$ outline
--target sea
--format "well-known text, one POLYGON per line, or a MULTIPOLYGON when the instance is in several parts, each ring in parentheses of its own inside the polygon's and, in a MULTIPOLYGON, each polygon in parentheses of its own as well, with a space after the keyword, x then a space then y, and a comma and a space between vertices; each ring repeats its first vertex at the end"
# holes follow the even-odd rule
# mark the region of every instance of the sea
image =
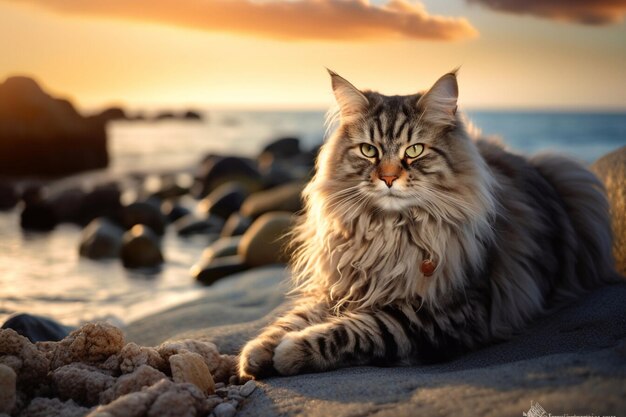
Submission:
MULTIPOLYGON (((189 271, 209 242, 203 237, 181 239, 170 229, 162 241, 166 263, 158 274, 145 274, 125 270, 118 261, 92 261, 78 257, 78 247, 81 229, 72 225, 62 225, 49 233, 23 233, 19 226, 19 207, 12 211, 0 213, 0 324, 13 314, 22 312, 49 317, 68 325, 75 325, 92 320, 106 320, 120 326, 186 301, 195 300, 215 287, 203 287, 195 282, 189 271)), ((110 166, 101 172, 82 174, 73 180, 100 178, 116 179, 135 173, 190 172, 205 154, 232 154, 253 157, 269 142, 282 136, 300 137, 303 148, 312 148, 322 142, 326 134, 324 111, 245 111, 208 109, 203 121, 113 122, 108 127, 110 166)), ((626 113, 547 111, 496 111, 474 110, 465 114, 485 136, 498 136, 512 151, 524 154, 547 151, 570 155, 588 164, 605 154, 626 144, 626 113)), ((228 279, 223 279, 217 286, 228 286, 228 279)))

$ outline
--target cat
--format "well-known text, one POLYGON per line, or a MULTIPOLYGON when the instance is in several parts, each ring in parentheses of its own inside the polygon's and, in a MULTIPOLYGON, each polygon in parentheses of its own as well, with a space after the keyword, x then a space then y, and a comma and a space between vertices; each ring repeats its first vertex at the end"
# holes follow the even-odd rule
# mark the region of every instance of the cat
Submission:
POLYGON ((303 192, 305 211, 292 234, 294 253, 291 265, 295 285, 293 307, 243 348, 238 365, 241 379, 315 372, 356 365, 404 365, 446 360, 468 351, 509 338, 553 305, 571 300, 594 287, 619 280, 611 254, 612 240, 607 200, 601 182, 581 164, 562 156, 546 154, 526 158, 508 151, 501 144, 478 136, 457 110, 458 87, 456 71, 443 75, 426 93, 404 96, 387 96, 358 89, 337 74, 329 70, 338 108, 338 127, 319 151, 315 175, 303 192))

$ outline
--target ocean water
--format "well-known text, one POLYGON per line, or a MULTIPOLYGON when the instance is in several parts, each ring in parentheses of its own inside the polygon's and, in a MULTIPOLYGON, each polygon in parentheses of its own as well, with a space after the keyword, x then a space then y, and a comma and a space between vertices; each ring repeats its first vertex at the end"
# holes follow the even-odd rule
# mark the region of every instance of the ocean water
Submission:
MULTIPOLYGON (((19 209, 6 213, 0 213, 0 323, 15 311, 49 316, 72 326, 92 319, 108 319, 118 324, 123 324, 187 300, 195 299, 211 289, 196 284, 189 274, 189 268, 197 261, 208 242, 205 238, 180 239, 170 230, 163 240, 164 255, 167 261, 160 273, 152 275, 129 272, 116 261, 98 262, 82 259, 78 257, 79 227, 64 224, 48 234, 24 234, 19 227, 19 209)), ((112 158, 111 166, 105 171, 96 174, 100 178, 118 178, 130 173, 190 170, 206 153, 222 153, 255 156, 266 143, 280 136, 295 136, 301 138, 303 147, 310 148, 322 142, 325 132, 323 111, 288 112, 210 111, 207 120, 200 122, 167 121, 155 123, 118 122, 109 126, 109 148, 112 158)), ((527 153, 549 151, 568 154, 589 164, 600 156, 626 144, 626 113, 510 112, 470 111, 466 114, 484 134, 499 136, 514 152, 527 153)), ((95 174, 86 174, 77 178, 90 178, 95 174)), ((229 285, 226 280, 220 285, 229 285)))

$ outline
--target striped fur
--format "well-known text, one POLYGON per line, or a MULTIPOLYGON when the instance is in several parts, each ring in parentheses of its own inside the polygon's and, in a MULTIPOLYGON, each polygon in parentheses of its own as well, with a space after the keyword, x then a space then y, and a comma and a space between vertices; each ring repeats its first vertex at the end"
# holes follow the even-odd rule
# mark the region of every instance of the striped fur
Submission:
POLYGON ((425 94, 387 97, 373 92, 360 92, 337 74, 331 74, 341 116, 339 126, 320 151, 316 174, 304 191, 306 210, 293 234, 295 253, 292 265, 295 287, 294 308, 245 346, 240 357, 240 375, 245 378, 319 371, 345 366, 369 364, 388 365, 420 363, 445 359, 512 335, 550 307, 575 298, 591 288, 620 279, 613 269, 608 205, 600 182, 583 166, 562 156, 542 155, 528 159, 507 151, 503 146, 474 136, 456 110, 457 88, 455 73, 446 74, 425 94), (403 152, 412 144, 424 145, 423 154, 409 159, 403 152), (432 276, 425 276, 419 268, 424 260, 432 260, 437 266, 432 276), (377 157, 368 157, 360 150, 363 143, 376 147, 377 157), (380 179, 391 171, 396 178, 390 187, 380 179))

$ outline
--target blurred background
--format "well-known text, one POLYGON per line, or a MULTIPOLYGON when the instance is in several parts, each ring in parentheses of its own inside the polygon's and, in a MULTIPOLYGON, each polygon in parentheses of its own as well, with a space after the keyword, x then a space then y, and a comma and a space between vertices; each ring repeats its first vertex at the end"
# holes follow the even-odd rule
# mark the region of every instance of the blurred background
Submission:
POLYGON ((326 68, 331 68, 360 88, 388 94, 411 94, 428 88, 440 75, 460 66, 460 107, 484 134, 500 136, 514 151, 526 153, 547 150, 566 153, 588 163, 626 143, 626 1, 499 0, 451 0, 447 1, 369 0, 160 0, 142 1, 0 0, 0 271, 0 322, 18 311, 44 315, 71 324, 101 317, 123 324, 211 291, 212 285, 229 285, 223 277, 249 268, 285 261, 272 242, 291 224, 289 213, 300 209, 298 193, 312 172, 315 153, 325 136, 324 113, 334 103, 326 68))

